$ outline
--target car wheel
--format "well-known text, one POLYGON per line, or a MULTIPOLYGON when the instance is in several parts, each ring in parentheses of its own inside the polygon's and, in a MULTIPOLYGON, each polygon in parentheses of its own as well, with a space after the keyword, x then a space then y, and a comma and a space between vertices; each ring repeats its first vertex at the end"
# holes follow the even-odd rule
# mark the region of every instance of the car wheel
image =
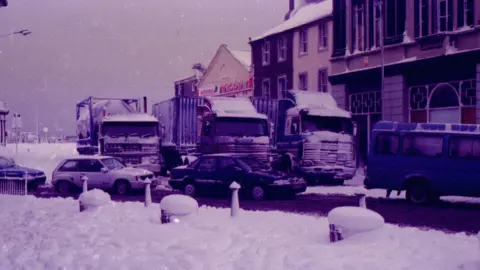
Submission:
POLYGON ((58 193, 62 195, 69 195, 71 190, 71 187, 69 182, 62 180, 60 181, 58 181, 56 186, 57 190, 58 193))
POLYGON ((116 194, 121 195, 127 195, 130 191, 130 184, 129 182, 124 180, 120 180, 115 183, 115 190, 116 194))
POLYGON ((256 201, 263 200, 265 196, 265 193, 264 188, 263 188, 260 186, 256 186, 252 188, 251 192, 251 196, 253 200, 258 200, 256 201))
POLYGON ((186 183, 184 187, 184 191, 183 189, 184 194, 191 197, 195 197, 196 193, 196 188, 194 184, 195 183, 188 182, 190 183, 186 183))
POLYGON ((428 203, 431 197, 431 192, 428 184, 424 182, 413 182, 408 185, 406 195, 407 200, 415 204, 423 204, 428 203))

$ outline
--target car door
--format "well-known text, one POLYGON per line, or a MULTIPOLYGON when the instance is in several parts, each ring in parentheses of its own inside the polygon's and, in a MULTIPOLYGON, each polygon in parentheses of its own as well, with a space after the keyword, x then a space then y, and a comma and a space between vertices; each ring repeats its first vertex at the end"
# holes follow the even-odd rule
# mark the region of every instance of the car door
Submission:
POLYGON ((88 188, 91 189, 96 188, 101 189, 106 188, 106 185, 109 181, 109 174, 101 171, 101 169, 103 166, 98 160, 94 159, 86 159, 82 160, 79 160, 80 181, 83 176, 86 176, 88 180, 88 188))
POLYGON ((205 157, 200 160, 195 169, 195 181, 199 188, 204 189, 207 191, 213 191, 216 184, 215 173, 216 173, 217 159, 216 157, 205 157))
POLYGON ((219 157, 218 162, 218 168, 216 176, 216 182, 218 187, 221 192, 228 192, 230 184, 234 181, 241 185, 244 177, 244 171, 237 163, 234 158, 228 157, 219 157))
POLYGON ((80 178, 80 174, 78 171, 78 160, 67 160, 59 167, 57 171, 53 172, 53 180, 57 181, 61 180, 65 180, 70 182, 76 186, 80 188, 82 184, 80 178))

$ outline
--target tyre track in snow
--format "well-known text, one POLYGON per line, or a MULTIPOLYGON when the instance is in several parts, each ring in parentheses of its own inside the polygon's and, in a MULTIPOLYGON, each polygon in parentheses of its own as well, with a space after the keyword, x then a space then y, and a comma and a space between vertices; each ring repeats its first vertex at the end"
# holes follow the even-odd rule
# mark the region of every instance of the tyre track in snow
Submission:
MULTIPOLYGON (((377 212, 383 216, 386 222, 402 226, 409 226, 428 229, 429 228, 440 230, 447 232, 465 232, 469 234, 477 234, 480 228, 480 205, 456 202, 455 203, 442 201, 433 205, 413 205, 404 200, 395 199, 373 198, 367 198, 367 207, 372 210, 377 212)), ((353 196, 333 195, 322 195, 311 194, 307 195, 298 195, 296 199, 284 200, 273 199, 262 201, 240 200, 240 207, 245 210, 274 211, 279 211, 320 216, 324 216, 331 210, 336 207, 343 206, 357 206, 358 202, 357 198, 353 196)), ((202 197, 196 198, 200 205, 225 208, 230 207, 230 202, 228 197, 202 197)), ((144 194, 141 192, 126 196, 111 195, 113 201, 124 202, 130 201, 144 202, 144 194)), ((36 196, 42 198, 61 197, 51 188, 42 188, 37 192, 36 196)), ((159 203, 164 196, 176 193, 171 191, 163 190, 154 190, 152 193, 152 202, 159 203)))

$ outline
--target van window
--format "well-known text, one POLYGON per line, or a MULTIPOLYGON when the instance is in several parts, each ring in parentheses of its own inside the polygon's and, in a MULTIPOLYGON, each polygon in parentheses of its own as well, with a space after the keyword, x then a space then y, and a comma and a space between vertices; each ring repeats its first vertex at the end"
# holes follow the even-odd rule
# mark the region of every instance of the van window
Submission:
POLYGON ((403 144, 402 153, 406 155, 413 156, 440 157, 443 153, 443 136, 427 135, 405 135, 403 138, 403 144))
POLYGON ((376 154, 385 155, 390 155, 395 154, 398 152, 399 146, 399 137, 398 135, 386 134, 377 134, 375 141, 375 152, 376 154))
POLYGON ((480 138, 463 137, 459 136, 453 136, 450 140, 449 151, 450 157, 459 158, 480 158, 480 138))

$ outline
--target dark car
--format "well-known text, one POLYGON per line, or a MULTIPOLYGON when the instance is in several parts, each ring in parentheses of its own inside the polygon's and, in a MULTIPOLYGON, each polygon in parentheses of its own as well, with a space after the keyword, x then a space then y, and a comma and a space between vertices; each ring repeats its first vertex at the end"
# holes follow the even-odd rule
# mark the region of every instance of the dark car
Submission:
POLYGON ((46 176, 44 172, 37 170, 17 165, 12 159, 6 157, 0 156, 0 180, 5 181, 23 179, 27 178, 27 186, 29 191, 35 191, 40 185, 44 185, 46 180, 46 176))
POLYGON ((169 182, 170 186, 174 189, 182 191, 189 196, 195 196, 199 191, 216 192, 228 192, 230 184, 234 181, 241 185, 240 194, 246 195, 255 200, 260 200, 264 199, 266 195, 285 194, 292 195, 306 191, 307 183, 302 178, 291 177, 279 172, 272 171, 267 165, 256 159, 244 156, 240 156, 232 154, 213 154, 202 156, 190 164, 172 169, 169 182))

